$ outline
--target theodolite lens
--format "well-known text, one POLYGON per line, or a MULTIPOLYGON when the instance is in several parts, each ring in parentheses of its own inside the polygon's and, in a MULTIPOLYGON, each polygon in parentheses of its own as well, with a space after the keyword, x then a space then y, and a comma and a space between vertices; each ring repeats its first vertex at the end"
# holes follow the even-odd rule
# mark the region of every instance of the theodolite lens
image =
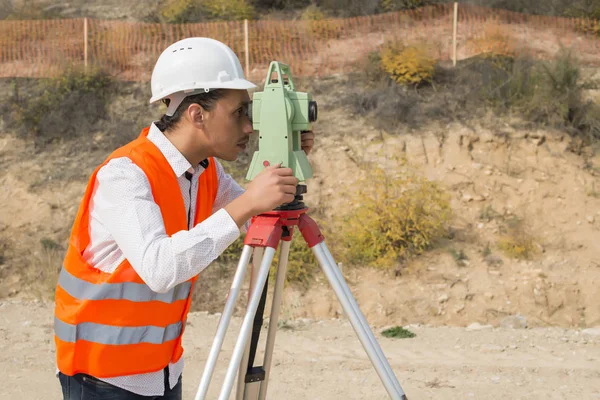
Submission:
POLYGON ((315 101, 310 101, 309 104, 309 122, 315 122, 317 119, 318 111, 317 102, 315 101))
POLYGON ((253 122, 252 117, 252 101, 250 101, 247 105, 246 110, 246 114, 251 123, 253 122))

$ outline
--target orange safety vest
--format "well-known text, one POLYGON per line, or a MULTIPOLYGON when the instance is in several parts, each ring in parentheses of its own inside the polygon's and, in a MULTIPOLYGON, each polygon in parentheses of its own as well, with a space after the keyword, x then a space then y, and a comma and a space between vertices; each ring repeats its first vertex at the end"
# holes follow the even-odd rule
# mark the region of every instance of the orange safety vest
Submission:
MULTIPOLYGON (((89 206, 98 170, 112 158, 127 157, 143 170, 149 181, 155 201, 160 208, 168 236, 188 228, 186 211, 177 178, 168 162, 159 150, 147 137, 149 128, 145 128, 137 139, 113 152, 92 174, 73 226, 69 244, 56 289, 55 312, 55 338, 58 368, 63 374, 71 376, 78 373, 84 373, 101 378, 105 378, 159 371, 172 362, 177 362, 183 354, 181 340, 191 302, 191 295, 196 277, 179 284, 166 293, 152 292, 126 259, 111 273, 105 273, 93 267, 83 259, 82 254, 89 242, 89 206)), ((212 158, 207 169, 199 178, 195 225, 210 216, 218 188, 215 163, 212 158)))

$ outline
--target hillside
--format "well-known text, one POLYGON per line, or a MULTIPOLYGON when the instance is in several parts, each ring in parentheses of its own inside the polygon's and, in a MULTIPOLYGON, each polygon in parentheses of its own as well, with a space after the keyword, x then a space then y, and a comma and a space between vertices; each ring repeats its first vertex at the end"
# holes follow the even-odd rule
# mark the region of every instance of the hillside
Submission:
MULTIPOLYGON (((346 213, 364 162, 389 163, 392 156, 404 156, 412 169, 431 180, 438 181, 450 195, 453 212, 452 237, 402 266, 400 274, 389 271, 341 266, 368 320, 377 325, 416 323, 466 326, 472 323, 522 325, 524 317, 527 326, 591 327, 600 325, 600 311, 597 300, 600 271, 600 159, 591 146, 581 146, 575 155, 572 138, 559 131, 525 128, 516 130, 512 121, 497 119, 445 124, 431 122, 392 135, 374 128, 370 120, 339 101, 349 82, 342 77, 311 83, 321 108, 315 129, 318 135, 317 146, 310 158, 315 172, 304 200, 314 209, 317 222, 328 225, 346 213), (533 239, 535 247, 529 260, 518 260, 504 254, 497 245, 508 222, 515 220, 533 239)), ((75 138, 43 146, 5 129, 0 140, 2 198, 0 202, 0 242, 2 246, 0 297, 43 298, 50 300, 72 221, 89 174, 111 149, 137 135, 140 127, 159 115, 159 110, 146 104, 147 87, 136 85, 122 85, 109 107, 110 120, 103 120, 75 138)), ((317 273, 308 288, 290 285, 286 292, 283 314, 286 319, 305 317, 315 319, 341 316, 339 305, 323 276, 317 273)), ((195 304, 196 310, 220 311, 230 282, 233 265, 210 268, 202 275, 195 304)), ((234 174, 243 175, 245 155, 240 163, 226 165, 234 174)), ((10 81, 5 81, 2 93, 10 93, 10 81)), ((335 247, 336 236, 327 236, 330 247, 335 247)))

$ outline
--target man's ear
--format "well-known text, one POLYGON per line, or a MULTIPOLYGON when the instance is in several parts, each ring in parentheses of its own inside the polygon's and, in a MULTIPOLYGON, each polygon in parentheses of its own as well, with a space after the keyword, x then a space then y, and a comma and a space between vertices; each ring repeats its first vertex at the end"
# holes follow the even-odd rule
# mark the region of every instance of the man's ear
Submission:
POLYGON ((205 121, 205 111, 199 104, 193 103, 188 108, 186 113, 188 118, 190 122, 198 128, 203 128, 205 121))

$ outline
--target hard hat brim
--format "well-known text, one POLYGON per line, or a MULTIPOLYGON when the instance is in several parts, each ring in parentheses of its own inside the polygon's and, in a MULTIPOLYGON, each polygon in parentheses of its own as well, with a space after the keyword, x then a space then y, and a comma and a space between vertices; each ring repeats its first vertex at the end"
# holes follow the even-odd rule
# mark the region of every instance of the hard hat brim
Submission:
POLYGON ((218 85, 214 85, 214 81, 211 85, 202 85, 201 83, 197 83, 191 87, 186 87, 172 88, 172 90, 166 90, 160 94, 154 96, 150 99, 149 103, 151 104, 163 99, 167 98, 175 93, 182 92, 197 92, 203 89, 213 90, 220 89, 229 89, 246 90, 258 87, 251 82, 245 79, 233 79, 233 80, 226 82, 219 83, 218 85))

